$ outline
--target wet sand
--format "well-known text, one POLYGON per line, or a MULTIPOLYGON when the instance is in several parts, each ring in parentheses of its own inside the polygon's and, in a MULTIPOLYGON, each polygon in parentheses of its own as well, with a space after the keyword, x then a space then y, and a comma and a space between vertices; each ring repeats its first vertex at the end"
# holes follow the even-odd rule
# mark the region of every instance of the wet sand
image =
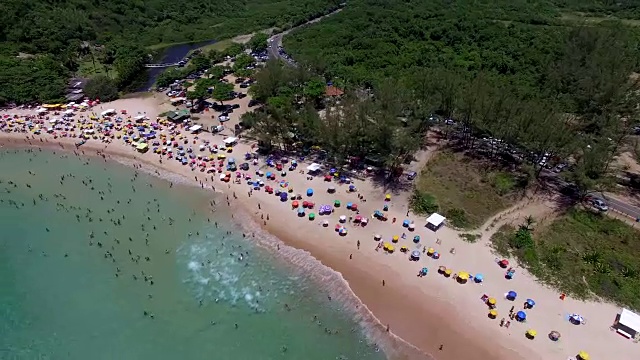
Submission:
MULTIPOLYGON (((517 269, 516 280, 504 280, 504 270, 498 267, 487 243, 488 232, 477 244, 464 243, 454 230, 445 227, 434 233, 422 227, 425 220, 409 215, 420 226, 397 244, 416 248, 409 239, 416 233, 423 237, 419 244, 433 247, 443 255, 439 260, 428 259, 412 262, 398 250, 393 254, 373 250, 377 244, 372 235, 379 232, 385 240, 406 231, 401 224, 407 210, 406 194, 394 195, 388 215, 400 219, 397 223, 371 220, 365 229, 348 223, 349 235, 340 238, 333 230, 338 215, 353 215, 342 207, 329 216, 321 216, 312 221, 297 217, 289 202, 283 203, 275 196, 259 190, 249 194, 247 184, 222 183, 216 176, 195 171, 174 161, 158 162, 158 154, 141 154, 116 139, 108 145, 93 139, 76 151, 90 156, 101 150, 106 158, 128 165, 136 164, 140 170, 176 181, 226 193, 230 203, 219 204, 237 209, 236 220, 251 231, 259 231, 255 224, 278 237, 286 245, 305 250, 324 264, 339 272, 357 296, 348 301, 355 307, 364 308, 359 302, 366 304, 368 321, 374 331, 371 335, 386 350, 403 348, 401 342, 388 340, 398 336, 423 352, 441 360, 466 359, 565 359, 584 349, 594 356, 606 356, 621 360, 634 359, 635 348, 631 341, 623 341, 608 330, 617 310, 614 305, 580 301, 568 298, 561 302, 558 292, 541 285, 523 269, 517 269), (507 316, 507 309, 512 306, 521 308, 523 301, 507 302, 502 295, 509 290, 516 290, 521 296, 535 298, 537 304, 526 324, 513 322, 509 329, 498 326, 499 320, 487 319, 488 307, 479 299, 484 293, 498 299, 499 318, 507 316), (457 271, 465 270, 485 274, 485 283, 463 285, 435 273, 440 264, 457 271), (589 318, 589 326, 575 327, 566 321, 565 314, 577 312, 589 318), (550 330, 559 330, 563 335, 562 341, 555 343, 545 337, 550 330), (524 334, 531 327, 540 333, 535 340, 526 339, 524 334), (417 271, 425 265, 431 270, 425 278, 416 278, 417 271), (319 225, 323 219, 330 220, 329 229, 319 225), (252 218, 253 222, 242 220, 241 212, 252 218), (458 249, 455 255, 448 254, 451 247, 458 249)), ((305 175, 292 171, 286 176, 291 186, 301 193, 310 186, 317 191, 311 199, 317 204, 330 204, 336 199, 358 203, 364 216, 382 207, 385 190, 365 179, 355 179, 360 194, 369 202, 361 202, 354 193, 347 193, 344 186, 336 186, 337 194, 326 193, 327 185, 320 176, 308 181, 305 175)), ((5 146, 32 146, 59 149, 62 142, 68 151, 74 151, 73 139, 54 139, 47 135, 35 139, 25 141, 26 133, 2 133, 0 138, 5 146)), ((233 156, 250 151, 250 144, 242 142, 234 147, 233 156)), ((417 359, 414 348, 391 358, 417 359)), ((216 144, 224 135, 205 135, 216 144)), ((518 215, 518 211, 508 210, 505 216, 518 215)), ((538 205, 544 212, 547 205, 542 203, 538 205)))

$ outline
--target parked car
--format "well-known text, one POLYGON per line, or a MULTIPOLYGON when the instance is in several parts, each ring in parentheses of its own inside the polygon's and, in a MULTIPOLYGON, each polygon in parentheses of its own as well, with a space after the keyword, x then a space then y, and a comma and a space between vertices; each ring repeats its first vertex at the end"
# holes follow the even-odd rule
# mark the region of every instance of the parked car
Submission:
POLYGON ((563 163, 557 165, 553 168, 553 172, 558 173, 562 172, 567 166, 567 164, 563 163))
POLYGON ((592 206, 597 209, 604 212, 608 211, 608 205, 601 199, 593 198, 591 201, 592 206))
POLYGON ((232 109, 236 109, 240 108, 240 105, 238 104, 232 104, 232 109))
POLYGON ((241 88, 248 88, 249 86, 250 85, 246 83, 242 83, 238 86, 241 88))
POLYGON ((248 94, 243 93, 239 93, 238 96, 239 99, 245 98, 247 95, 248 94))
POLYGON ((257 105, 260 103, 257 100, 253 99, 251 99, 248 104, 249 107, 252 107, 257 105))
POLYGON ((412 181, 413 180, 417 177, 417 173, 414 171, 410 172, 407 175, 408 180, 412 181))

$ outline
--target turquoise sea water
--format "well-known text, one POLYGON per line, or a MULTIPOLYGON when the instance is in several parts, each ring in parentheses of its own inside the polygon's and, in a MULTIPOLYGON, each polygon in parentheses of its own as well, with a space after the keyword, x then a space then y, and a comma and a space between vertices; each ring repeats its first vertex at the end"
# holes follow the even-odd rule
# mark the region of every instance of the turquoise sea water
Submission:
POLYGON ((313 279, 246 239, 221 206, 212 214, 213 194, 170 184, 123 166, 104 162, 99 158, 79 158, 70 153, 29 150, 0 151, 0 359, 384 359, 385 355, 365 339, 364 330, 337 299, 330 300, 313 279))

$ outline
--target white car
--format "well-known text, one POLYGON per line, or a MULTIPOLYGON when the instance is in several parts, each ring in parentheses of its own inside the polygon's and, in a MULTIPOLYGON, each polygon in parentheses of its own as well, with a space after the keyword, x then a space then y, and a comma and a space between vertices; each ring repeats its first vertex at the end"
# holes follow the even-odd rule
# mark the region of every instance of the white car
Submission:
POLYGON ((599 199, 593 199, 592 202, 591 201, 593 207, 603 212, 608 211, 608 207, 606 203, 603 200, 599 199))

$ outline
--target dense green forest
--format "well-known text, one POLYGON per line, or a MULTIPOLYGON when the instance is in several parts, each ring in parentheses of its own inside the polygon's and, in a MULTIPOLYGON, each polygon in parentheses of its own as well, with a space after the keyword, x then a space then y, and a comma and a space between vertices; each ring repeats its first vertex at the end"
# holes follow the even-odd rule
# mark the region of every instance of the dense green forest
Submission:
MULTIPOLYGON (((271 64, 258 75, 253 91, 256 98, 266 104, 263 112, 248 115, 245 120, 254 127, 255 136, 265 144, 290 146, 297 141, 307 147, 318 145, 326 151, 331 161, 340 166, 348 163, 348 156, 375 158, 392 173, 418 149, 427 130, 439 121, 444 132, 462 150, 485 154, 494 163, 522 164, 523 177, 527 182, 539 178, 547 162, 559 163, 571 157, 572 167, 565 178, 575 185, 575 198, 582 199, 591 191, 609 186, 616 180, 610 165, 624 147, 638 120, 638 33, 636 27, 619 21, 581 22, 564 17, 578 5, 566 3, 494 0, 418 1, 353 0, 339 13, 318 23, 296 30, 286 37, 284 46, 302 66, 292 70, 271 64), (337 111, 329 105, 322 118, 312 113, 323 105, 311 94, 318 77, 323 81, 333 81, 348 92, 337 111)), ((417 194, 417 199, 429 198, 424 194, 417 194)))
POLYGON ((264 0, 232 0, 218 1, 192 0, 185 2, 166 0, 131 1, 127 0, 36 0, 30 1, 8 0, 0 2, 0 12, 4 15, 0 25, 0 82, 3 86, 0 90, 0 103, 56 100, 62 97, 66 83, 66 79, 79 69, 79 58, 94 55, 93 60, 112 68, 113 80, 121 90, 126 88, 140 71, 149 52, 147 46, 224 38, 272 27, 289 28, 338 6, 339 0, 288 0, 284 1, 264 0))
MULTIPOLYGON (((534 2, 522 0, 458 0, 404 1, 354 0, 340 13, 319 23, 296 31, 284 38, 284 48, 298 60, 311 64, 332 78, 340 78, 352 83, 370 85, 387 77, 411 77, 418 68, 442 67, 461 71, 470 74, 485 72, 496 80, 515 85, 514 89, 526 96, 543 91, 549 65, 558 60, 567 37, 575 26, 580 24, 578 15, 566 19, 565 14, 574 14, 591 6, 593 14, 606 7, 595 1, 546 1, 534 2)), ((608 13, 622 17, 628 16, 633 7, 607 5, 608 13)), ((629 26, 621 30, 630 36, 637 36, 636 29, 629 26)), ((622 26, 614 21, 603 21, 598 26, 622 26)))

